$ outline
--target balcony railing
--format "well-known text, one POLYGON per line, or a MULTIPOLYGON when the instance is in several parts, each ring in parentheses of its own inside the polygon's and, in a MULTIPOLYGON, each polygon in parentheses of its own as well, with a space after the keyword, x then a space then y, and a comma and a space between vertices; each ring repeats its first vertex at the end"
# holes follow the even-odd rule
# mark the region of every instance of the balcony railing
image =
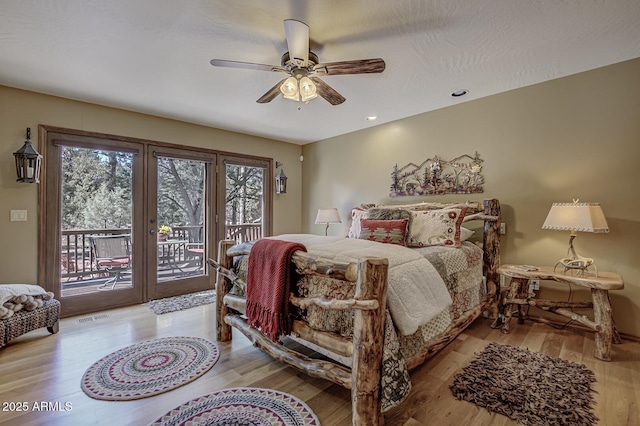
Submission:
POLYGON ((262 237, 262 224, 256 223, 250 223, 246 224, 226 225, 226 239, 234 240, 239 243, 256 240, 262 237))
MULTIPOLYGON (((91 279, 104 273, 96 267, 94 256, 90 249, 89 236, 94 235, 109 235, 130 234, 132 229, 90 229, 68 230, 62 231, 61 254, 61 280, 65 282, 91 279)), ((262 237, 262 224, 251 223, 247 224, 226 225, 225 238, 234 240, 238 243, 255 240, 262 237)), ((191 244, 202 243, 202 226, 171 226, 172 232, 168 239, 186 241, 191 244)), ((188 261, 187 254, 183 251, 175 254, 180 258, 174 259, 172 263, 188 261)), ((161 256, 159 262, 167 261, 167 256, 161 256)))

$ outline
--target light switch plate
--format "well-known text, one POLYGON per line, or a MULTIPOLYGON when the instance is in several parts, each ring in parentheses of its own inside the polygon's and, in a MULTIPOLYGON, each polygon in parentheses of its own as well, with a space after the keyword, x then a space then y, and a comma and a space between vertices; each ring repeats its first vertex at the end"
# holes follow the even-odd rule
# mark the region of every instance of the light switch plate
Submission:
POLYGON ((11 221, 27 221, 27 210, 11 210, 11 221))

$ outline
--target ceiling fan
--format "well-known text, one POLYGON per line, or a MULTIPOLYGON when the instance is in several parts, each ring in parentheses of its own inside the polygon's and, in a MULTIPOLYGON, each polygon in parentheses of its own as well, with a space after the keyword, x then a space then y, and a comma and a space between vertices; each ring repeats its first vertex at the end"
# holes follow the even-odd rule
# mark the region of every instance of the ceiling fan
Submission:
POLYGON ((385 68, 385 61, 380 58, 320 63, 317 55, 309 50, 309 27, 304 22, 288 18, 284 23, 288 52, 284 53, 279 66, 217 59, 213 59, 209 62, 214 66, 248 69, 263 71, 283 72, 290 75, 280 81, 256 101, 260 103, 268 103, 282 93, 284 98, 296 101, 308 102, 319 95, 333 105, 339 105, 346 100, 343 96, 318 77, 323 76, 370 73, 382 73, 385 68))

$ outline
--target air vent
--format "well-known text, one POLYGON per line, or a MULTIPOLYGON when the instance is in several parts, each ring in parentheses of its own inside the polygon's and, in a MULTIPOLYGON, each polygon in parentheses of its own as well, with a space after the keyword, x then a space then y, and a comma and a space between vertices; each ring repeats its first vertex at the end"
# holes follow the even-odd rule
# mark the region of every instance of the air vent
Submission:
POLYGON ((76 322, 79 324, 92 322, 105 319, 109 319, 110 315, 105 313, 104 314, 100 314, 88 317, 85 317, 77 319, 76 322))

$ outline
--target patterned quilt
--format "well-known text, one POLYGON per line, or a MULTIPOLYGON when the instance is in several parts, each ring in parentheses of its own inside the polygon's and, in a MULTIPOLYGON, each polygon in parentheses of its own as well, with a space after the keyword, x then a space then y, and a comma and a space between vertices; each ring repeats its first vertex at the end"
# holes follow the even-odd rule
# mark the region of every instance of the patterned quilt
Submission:
MULTIPOLYGON (((406 361, 418 353, 422 347, 445 331, 454 320, 483 301, 486 294, 482 276, 482 250, 473 243, 464 242, 460 248, 455 248, 440 246, 426 247, 414 249, 431 262, 445 283, 453 302, 449 307, 409 336, 400 334, 394 325, 388 309, 386 313, 383 360, 383 371, 381 380, 382 400, 382 410, 386 411, 400 404, 409 395, 411 384, 406 361)), ((308 307, 308 309, 295 311, 294 315, 304 320, 314 329, 333 332, 349 338, 352 334, 353 322, 351 312, 308 307)), ((354 285, 330 277, 302 276, 293 291, 299 296, 347 299, 353 296, 354 285)), ((247 258, 239 258, 233 266, 240 278, 246 279, 247 258)), ((244 296, 244 289, 234 285, 233 293, 244 296)), ((338 362, 346 363, 344 359, 335 357, 338 362)))

